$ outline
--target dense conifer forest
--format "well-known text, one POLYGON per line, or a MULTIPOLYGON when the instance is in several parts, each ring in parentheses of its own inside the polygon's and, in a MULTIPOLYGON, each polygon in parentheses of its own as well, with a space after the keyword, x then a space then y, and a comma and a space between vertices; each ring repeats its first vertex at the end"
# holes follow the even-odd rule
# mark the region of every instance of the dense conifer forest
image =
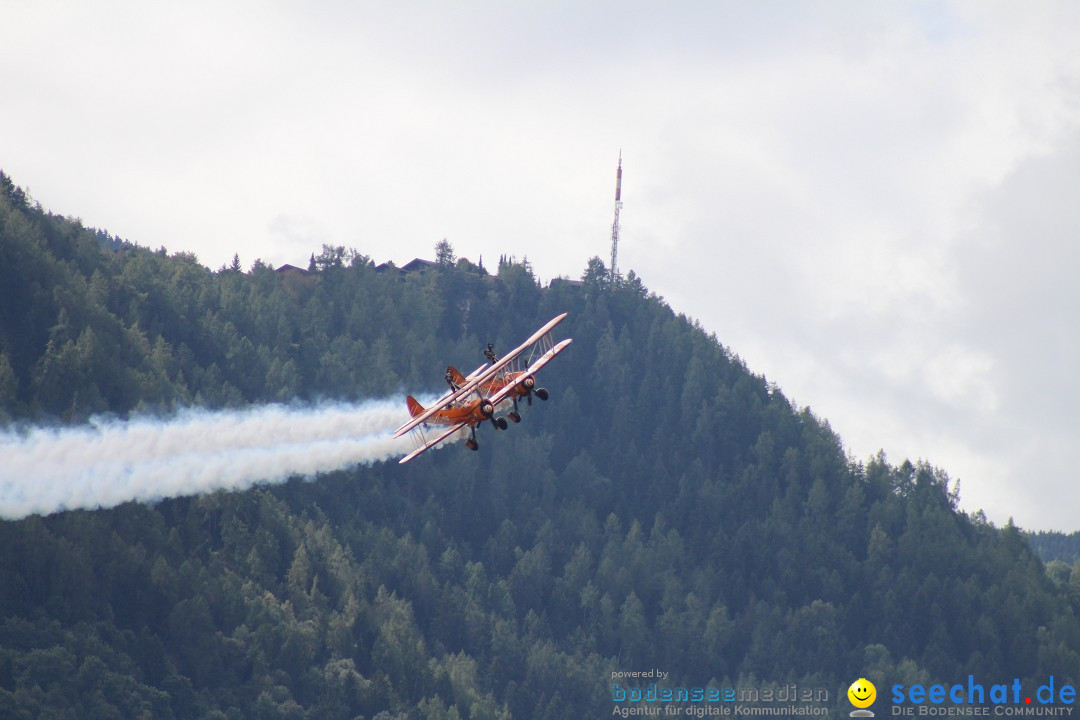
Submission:
POLYGON ((1027 532, 1028 540, 1037 556, 1045 563, 1048 574, 1059 584, 1071 583, 1080 584, 1080 532, 1066 533, 1054 531, 1027 532))
POLYGON ((508 347, 563 310, 574 345, 544 372, 553 399, 474 453, 452 446, 404 466, 386 462, 252 489, 0 522, 0 718, 287 718, 558 719, 611 715, 610 672, 662 667, 676 684, 796 684, 842 690, 857 676, 888 683, 950 682, 970 674, 993 681, 1080 683, 1080 567, 1062 563, 1048 574, 1019 529, 962 512, 946 472, 926 464, 850 458, 828 424, 743 364, 735 353, 649 291, 633 273, 612 287, 600 260, 592 260, 578 283, 539 284, 527 263, 504 259, 490 271, 441 249, 438 264, 422 274, 381 270, 359 252, 328 246, 313 254, 308 272, 278 272, 261 261, 207 270, 191 255, 139 247, 40 208, 6 176, 0 175, 0 424, 79 424, 94 414, 172 413, 183 408, 394 397, 406 390, 438 390, 446 362, 474 368, 487 341, 508 347))

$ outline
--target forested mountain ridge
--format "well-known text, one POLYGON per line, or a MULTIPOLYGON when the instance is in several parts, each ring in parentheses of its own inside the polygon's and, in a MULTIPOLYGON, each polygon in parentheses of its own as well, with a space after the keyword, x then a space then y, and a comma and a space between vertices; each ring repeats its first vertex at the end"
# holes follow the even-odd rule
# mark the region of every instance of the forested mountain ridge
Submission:
POLYGON ((1080 532, 1066 533, 1051 531, 1025 532, 1027 538, 1035 553, 1046 565, 1047 573, 1059 585, 1071 584, 1080 586, 1080 532))
POLYGON ((945 473, 926 465, 851 462, 828 425, 791 402, 699 327, 647 291, 635 277, 609 288, 599 260, 587 267, 582 286, 540 287, 526 265, 503 262, 494 276, 464 261, 421 274, 378 273, 365 256, 325 247, 308 274, 275 272, 263 263, 211 272, 188 256, 138 248, 39 209, 7 177, 0 177, 0 410, 5 419, 78 422, 91 413, 168 412, 191 404, 219 407, 278 401, 381 397, 407 389, 436 389, 446 362, 476 365, 485 341, 507 347, 564 309, 574 345, 543 374, 554 398, 476 454, 452 447, 406 466, 379 463, 267 488, 0 522, 0 717, 565 718, 610 711, 610 671, 661 667, 683 684, 786 683, 842 689, 857 677, 908 683, 963 678, 1080 681, 1080 570, 1051 581, 1019 532, 958 511, 945 473))

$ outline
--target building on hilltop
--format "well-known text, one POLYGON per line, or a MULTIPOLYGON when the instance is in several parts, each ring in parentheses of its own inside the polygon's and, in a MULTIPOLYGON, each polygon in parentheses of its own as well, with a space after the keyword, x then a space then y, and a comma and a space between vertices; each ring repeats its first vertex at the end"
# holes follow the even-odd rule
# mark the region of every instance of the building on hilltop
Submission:
POLYGON ((294 274, 307 275, 310 271, 290 264, 283 264, 274 271, 281 274, 294 274))

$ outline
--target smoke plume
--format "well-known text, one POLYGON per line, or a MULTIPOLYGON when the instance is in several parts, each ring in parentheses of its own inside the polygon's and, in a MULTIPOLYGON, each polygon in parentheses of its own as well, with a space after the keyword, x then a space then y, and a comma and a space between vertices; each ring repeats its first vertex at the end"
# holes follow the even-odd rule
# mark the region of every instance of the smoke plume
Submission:
POLYGON ((381 400, 354 405, 336 404, 302 407, 274 405, 231 411, 188 410, 167 419, 146 417, 123 421, 94 418, 85 426, 57 429, 35 428, 28 431, 0 433, 0 518, 13 519, 71 509, 108 508, 131 500, 149 502, 169 497, 204 493, 220 489, 241 490, 261 482, 282 482, 293 476, 308 476, 357 464, 369 464, 411 450, 407 439, 391 439, 390 434, 407 416, 404 400, 381 400))

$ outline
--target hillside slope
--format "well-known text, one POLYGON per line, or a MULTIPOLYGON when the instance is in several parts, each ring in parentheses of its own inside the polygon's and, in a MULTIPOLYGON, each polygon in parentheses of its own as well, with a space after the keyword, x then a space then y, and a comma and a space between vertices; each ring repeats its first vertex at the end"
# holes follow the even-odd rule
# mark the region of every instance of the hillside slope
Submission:
POLYGON ((561 718, 610 712, 609 673, 659 666, 683 684, 789 683, 840 689, 856 677, 905 683, 963 677, 1080 682, 1079 594, 1049 580, 1019 531, 960 513, 944 472, 925 465, 851 462, 829 426, 744 366, 736 356, 633 279, 608 288, 595 260, 580 286, 539 287, 526 265, 502 262, 495 276, 464 262, 420 275, 379 274, 365 257, 325 247, 308 274, 277 274, 261 263, 209 272, 189 256, 139 248, 35 208, 7 178, 0 180, 0 415, 9 419, 78 422, 91 413, 167 412, 192 404, 218 407, 324 397, 356 399, 438 388, 446 362, 475 367, 486 341, 505 348, 560 311, 571 312, 564 327, 575 343, 543 376, 554 397, 474 454, 453 446, 410 464, 360 467, 273 487, 0 522, 0 717, 341 718, 561 718))

